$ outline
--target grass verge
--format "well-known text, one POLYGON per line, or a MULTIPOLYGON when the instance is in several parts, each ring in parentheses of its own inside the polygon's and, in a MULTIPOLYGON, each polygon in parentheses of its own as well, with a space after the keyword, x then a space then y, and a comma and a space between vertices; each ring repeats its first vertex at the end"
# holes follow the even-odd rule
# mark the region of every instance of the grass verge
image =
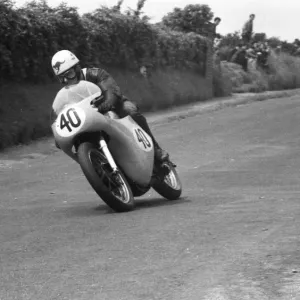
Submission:
POLYGON ((266 91, 282 90, 300 88, 300 58, 289 55, 284 53, 277 55, 272 51, 269 58, 269 69, 268 73, 260 69, 255 68, 255 66, 250 63, 248 72, 244 72, 240 66, 234 63, 224 61, 220 64, 225 77, 230 79, 232 87, 232 91, 236 93, 243 93, 252 92, 257 93, 266 91))

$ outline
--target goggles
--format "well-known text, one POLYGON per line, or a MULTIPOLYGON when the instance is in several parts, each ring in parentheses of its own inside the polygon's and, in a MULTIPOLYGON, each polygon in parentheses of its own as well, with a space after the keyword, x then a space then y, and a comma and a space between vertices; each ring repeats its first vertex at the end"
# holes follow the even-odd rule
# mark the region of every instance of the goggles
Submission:
POLYGON ((63 83, 66 79, 69 80, 67 79, 71 80, 75 78, 76 76, 76 72, 74 68, 72 68, 63 73, 59 75, 58 76, 59 78, 63 83))

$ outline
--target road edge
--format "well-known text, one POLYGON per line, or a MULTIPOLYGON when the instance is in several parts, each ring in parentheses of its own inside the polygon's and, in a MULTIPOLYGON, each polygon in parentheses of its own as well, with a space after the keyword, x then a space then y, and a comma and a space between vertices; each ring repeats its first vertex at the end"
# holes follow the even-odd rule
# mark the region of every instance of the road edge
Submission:
POLYGON ((300 96, 300 89, 292 89, 294 90, 274 91, 269 91, 257 94, 258 93, 253 93, 233 94, 232 96, 219 98, 214 98, 208 101, 204 102, 198 102, 182 106, 174 107, 169 109, 163 110, 156 112, 145 113, 146 118, 147 117, 149 124, 154 125, 162 123, 168 123, 189 117, 192 117, 204 113, 216 111, 222 109, 226 107, 233 107, 239 105, 248 104, 254 102, 262 101, 281 98, 287 97, 300 96))
MULTIPOLYGON (((262 101, 287 97, 300 96, 300 89, 292 89, 294 90, 276 91, 269 91, 257 94, 258 93, 250 93, 234 94, 231 96, 211 99, 205 102, 196 102, 189 104, 175 107, 164 110, 161 110, 153 112, 149 112, 144 114, 147 118, 150 127, 154 127, 159 126, 190 117, 219 110, 224 108, 247 104, 253 102, 262 101)), ((46 136, 35 140, 34 140, 27 144, 20 144, 5 148, 0 152, 0 156, 4 156, 11 152, 17 151, 24 147, 28 148, 46 141, 53 141, 53 136, 46 136)))

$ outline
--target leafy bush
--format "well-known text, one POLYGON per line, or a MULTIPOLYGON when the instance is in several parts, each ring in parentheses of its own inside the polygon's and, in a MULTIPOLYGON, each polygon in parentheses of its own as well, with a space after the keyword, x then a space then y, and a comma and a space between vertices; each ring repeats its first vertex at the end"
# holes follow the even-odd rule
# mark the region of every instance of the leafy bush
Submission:
POLYGON ((226 68, 224 68, 224 66, 220 61, 217 56, 214 56, 213 67, 213 96, 216 97, 220 97, 227 96, 231 95, 232 89, 232 82, 230 77, 227 72, 226 68))
POLYGON ((21 9, 14 9, 10 0, 5 0, 1 2, 0 13, 1 18, 0 29, 1 38, 0 43, 0 79, 12 79, 15 81, 31 80, 36 82, 47 79, 47 75, 52 76, 51 68, 49 63, 53 54, 58 50, 67 46, 71 49, 78 49, 79 52, 84 43, 86 32, 82 25, 81 21, 76 9, 62 4, 56 8, 50 8, 45 1, 38 2, 31 2, 21 9))
POLYGON ((292 56, 288 54, 284 53, 277 55, 273 53, 269 59, 270 70, 270 74, 268 77, 268 90, 277 90, 292 89, 300 87, 300 58, 292 56))
POLYGON ((187 33, 192 32, 200 34, 206 34, 205 30, 209 27, 211 21, 214 15, 211 9, 208 5, 192 4, 187 5, 182 9, 176 7, 173 11, 164 16, 162 20, 162 24, 170 29, 178 31, 187 33))
POLYGON ((54 8, 49 6, 45 0, 31 2, 18 9, 14 8, 11 0, 1 0, 0 5, 0 16, 1 20, 0 27, 0 79, 25 81, 26 80, 37 82, 46 81, 53 76, 50 64, 51 58, 55 52, 64 49, 68 49, 76 53, 84 65, 90 66, 100 63, 105 66, 114 66, 135 69, 146 61, 155 67, 162 66, 185 66, 191 63, 202 70, 206 60, 206 53, 209 42, 206 38, 194 33, 187 34, 162 29, 148 23, 146 18, 140 18, 142 8, 145 1, 139 0, 135 11, 124 14, 120 13, 121 0, 114 8, 103 7, 80 17, 76 8, 68 6, 64 3, 54 8))

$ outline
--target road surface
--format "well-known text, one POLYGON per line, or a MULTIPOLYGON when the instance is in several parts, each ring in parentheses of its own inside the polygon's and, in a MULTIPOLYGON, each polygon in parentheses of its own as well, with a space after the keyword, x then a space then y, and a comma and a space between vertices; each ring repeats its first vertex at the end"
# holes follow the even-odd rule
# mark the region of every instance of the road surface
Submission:
POLYGON ((121 214, 114 213, 101 201, 90 187, 76 164, 54 148, 51 141, 44 140, 26 147, 12 149, 0 155, 0 182, 1 186, 0 219, 0 249, 1 253, 0 300, 55 300, 140 300, 245 300, 288 300, 300 299, 300 112, 300 96, 253 103, 193 116, 156 124, 152 129, 164 148, 170 151, 173 159, 177 164, 184 188, 182 198, 176 201, 166 201, 153 191, 137 200, 137 208, 133 212, 121 214))

